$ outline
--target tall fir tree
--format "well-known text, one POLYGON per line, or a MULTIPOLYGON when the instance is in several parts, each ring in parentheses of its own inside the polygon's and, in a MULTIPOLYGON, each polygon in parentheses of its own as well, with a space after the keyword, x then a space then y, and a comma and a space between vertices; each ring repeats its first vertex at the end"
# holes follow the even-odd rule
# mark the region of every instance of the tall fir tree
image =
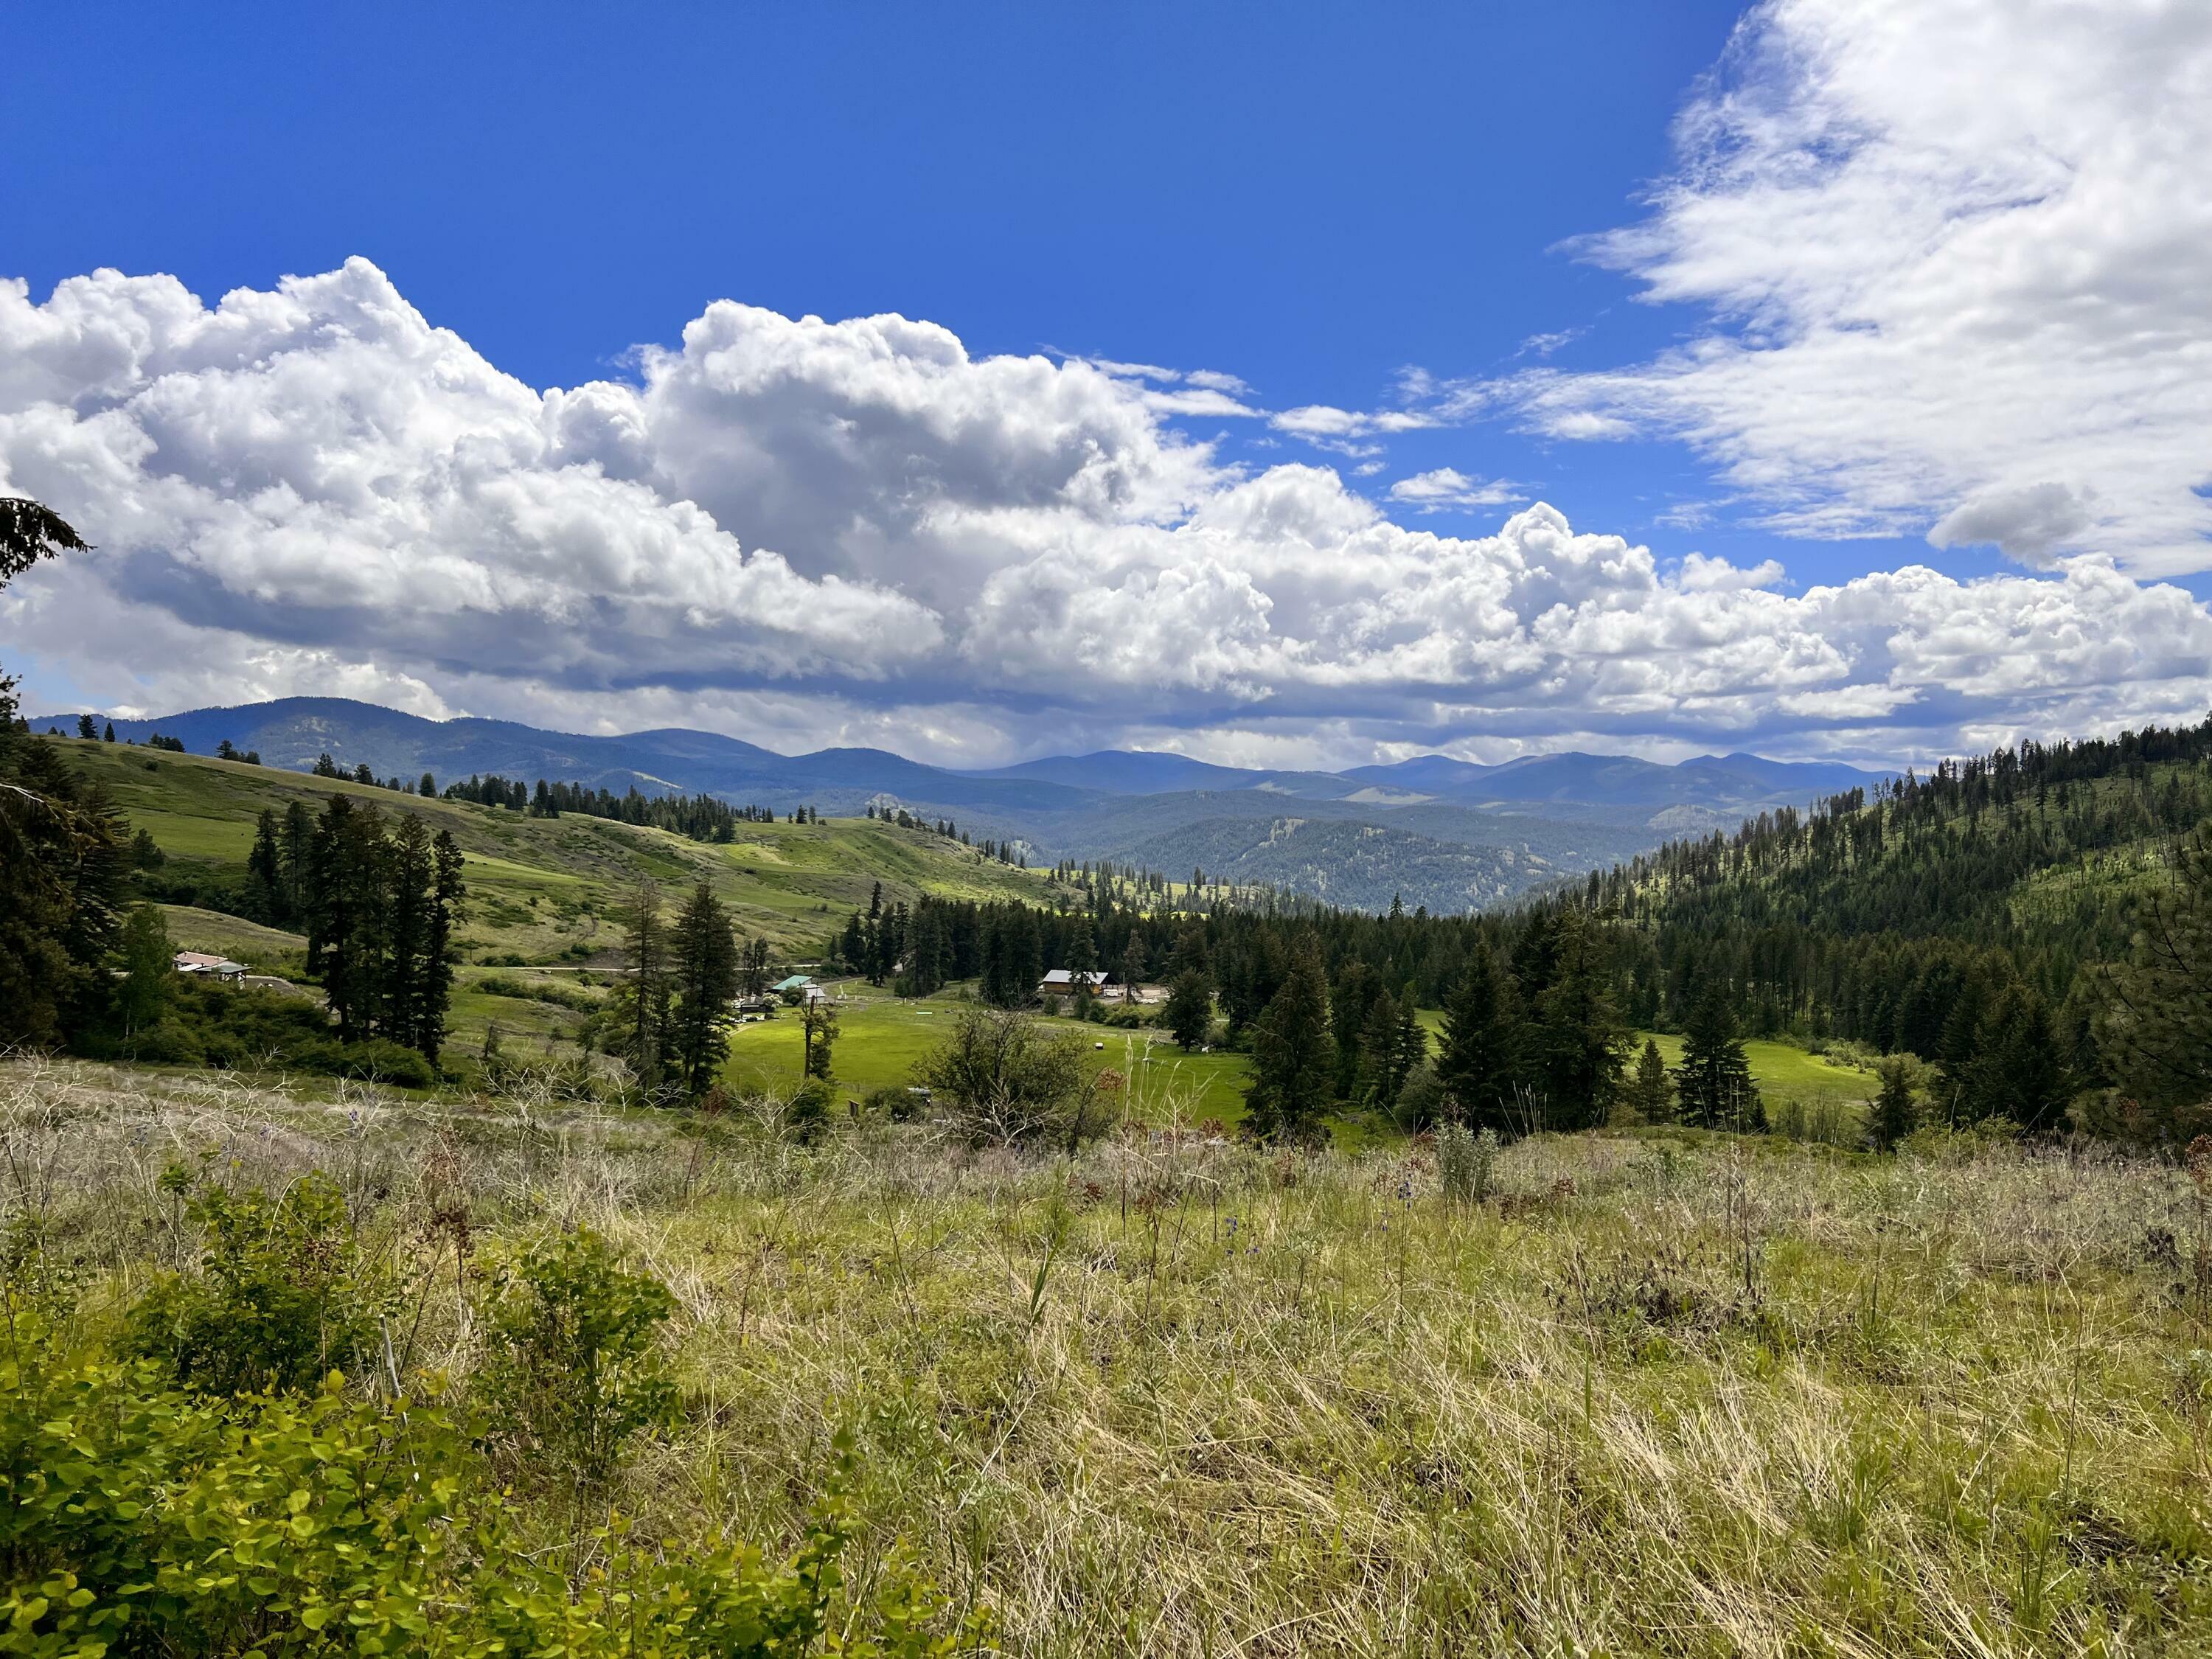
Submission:
POLYGON ((1708 1128, 1752 1128, 1752 1103, 1756 1098, 1747 1058, 1724 983, 1716 975, 1707 979, 1685 1031, 1681 1055, 1674 1076, 1682 1120, 1708 1128))
POLYGON ((666 929, 659 884, 648 878, 640 881, 627 895, 623 910, 624 976, 617 988, 614 1010, 617 1047, 638 1087, 654 1098, 669 1083, 672 995, 666 929))
POLYGON ((1336 1062, 1335 1043, 1330 1019, 1326 976, 1316 944, 1306 939, 1291 948, 1285 978, 1252 1028, 1252 1081, 1246 1092, 1246 1121, 1254 1133, 1265 1139, 1301 1141, 1315 1138, 1333 1097, 1336 1062))
POLYGON ((1627 1037, 1613 997, 1604 943, 1593 920, 1580 908, 1564 907, 1553 928, 1550 977, 1534 1006, 1543 1123, 1554 1129, 1579 1129, 1604 1122, 1616 1097, 1625 1062, 1627 1037))
POLYGON ((1625 1091, 1624 1098, 1632 1121, 1641 1124, 1663 1124, 1674 1121, 1676 1115, 1675 1090, 1657 1043, 1647 1036, 1625 1091))
POLYGON ((699 1099, 712 1085, 727 1055, 728 1030, 733 1016, 731 1005, 738 988, 740 955, 728 913, 705 883, 700 883, 678 915, 670 936, 670 968, 673 996, 669 1047, 675 1073, 690 1098, 699 1099))
POLYGON ((1917 1106, 1906 1063, 1900 1056, 1884 1060, 1878 1067, 1879 1090, 1869 1114, 1867 1130, 1869 1139, 1878 1151, 1890 1152, 1915 1130, 1917 1121, 1917 1106))
POLYGON ((276 814, 272 808, 264 807, 258 817, 254 842, 248 859, 247 904, 255 919, 272 927, 285 927, 293 921, 285 890, 276 814))
POLYGON ((1489 1128, 1504 1133, 1515 1128, 1511 1107, 1516 1088, 1522 1079, 1522 1042, 1511 1008, 1512 989, 1486 941, 1477 940, 1446 1005, 1443 1035, 1436 1068, 1453 1117, 1474 1129, 1489 1128))
POLYGON ((1188 968, 1173 978, 1163 1012, 1163 1021, 1180 1047, 1187 1053, 1206 1042, 1214 1017, 1212 985, 1203 972, 1188 968))

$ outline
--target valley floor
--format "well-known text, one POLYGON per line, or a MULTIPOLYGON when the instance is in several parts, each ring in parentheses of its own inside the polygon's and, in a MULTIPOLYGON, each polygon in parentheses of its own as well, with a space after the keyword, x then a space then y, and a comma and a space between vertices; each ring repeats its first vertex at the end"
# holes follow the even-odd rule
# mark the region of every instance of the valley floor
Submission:
POLYGON ((155 1178, 173 1159, 271 1190, 321 1168, 416 1282, 415 1387, 459 1390, 480 1359, 483 1333, 454 1269, 425 1242, 430 1204, 464 1202, 477 1264, 566 1225, 600 1228, 673 1290, 680 1421, 632 1455, 615 1498, 641 1531, 687 1550, 731 1535, 787 1549, 839 1427, 857 1437, 860 1576, 897 1547, 1022 1655, 2200 1653, 2212 1624, 2212 1271, 2206 1194, 2168 1165, 1954 1142, 1893 1158, 1674 1131, 1536 1139, 1505 1149, 1473 1198, 1447 1198, 1431 1158, 1403 1149, 1300 1157, 1134 1130, 1067 1162, 969 1152, 927 1127, 845 1129, 816 1149, 786 1145, 745 1120, 585 1110, 544 1100, 405 1102, 350 1085, 317 1103, 235 1081, 15 1060, 0 1068, 1 1199, 80 1264, 76 1339, 88 1340, 159 1260, 189 1259, 155 1178))

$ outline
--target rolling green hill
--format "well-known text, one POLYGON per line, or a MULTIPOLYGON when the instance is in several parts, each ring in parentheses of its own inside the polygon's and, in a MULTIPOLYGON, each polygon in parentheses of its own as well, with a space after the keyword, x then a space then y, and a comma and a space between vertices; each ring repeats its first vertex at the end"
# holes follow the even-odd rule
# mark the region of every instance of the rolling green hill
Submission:
POLYGON ((374 802, 383 811, 416 813, 453 833, 464 850, 471 904, 460 943, 465 960, 514 965, 611 964, 617 933, 612 921, 623 889, 647 876, 670 887, 708 881, 748 935, 766 938, 784 960, 811 957, 852 908, 866 906, 879 881, 887 902, 930 894, 976 899, 1047 897, 1044 877, 1004 865, 931 832, 863 817, 806 824, 742 823, 730 844, 695 842, 672 833, 579 815, 544 820, 506 809, 409 795, 356 782, 124 744, 64 738, 60 745, 85 778, 103 787, 135 826, 149 833, 167 860, 147 879, 157 895, 221 911, 225 896, 242 888, 258 813, 301 799, 314 811, 334 792, 374 802))

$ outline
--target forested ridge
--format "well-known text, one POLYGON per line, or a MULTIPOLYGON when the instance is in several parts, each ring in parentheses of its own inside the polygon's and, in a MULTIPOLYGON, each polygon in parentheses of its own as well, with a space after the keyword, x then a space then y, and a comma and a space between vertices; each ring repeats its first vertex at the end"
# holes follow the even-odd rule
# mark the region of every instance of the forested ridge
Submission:
POLYGON ((1588 883, 1584 901, 1620 919, 1637 938, 1629 993, 1635 1012, 1656 1023, 1680 1018, 1698 982, 1720 977, 1757 1029, 1846 1036, 1881 1048, 1931 1054, 1961 974, 1994 953, 2052 1004, 2086 1018, 2095 991, 2085 971, 2127 957, 2141 900, 2172 865, 2176 842, 2212 816, 2212 720, 2189 729, 2148 728, 2109 738, 1999 750, 1875 792, 1850 791, 1807 813, 1763 814, 1735 834, 1674 843, 1588 883))

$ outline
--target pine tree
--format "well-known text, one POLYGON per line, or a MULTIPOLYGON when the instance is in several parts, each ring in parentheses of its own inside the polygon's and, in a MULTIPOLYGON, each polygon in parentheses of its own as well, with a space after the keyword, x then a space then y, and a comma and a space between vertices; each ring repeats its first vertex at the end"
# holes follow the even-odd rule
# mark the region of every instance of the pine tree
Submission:
POLYGON ((161 1022, 173 972, 174 949, 160 910, 149 903, 133 906, 124 925, 120 949, 124 973, 118 1000, 125 1042, 132 1042, 161 1022))
POLYGON ((1443 1036, 1436 1068, 1455 1118, 1472 1128, 1510 1129, 1510 1104, 1521 1075, 1520 1044, 1510 1006, 1511 990, 1486 942, 1478 940, 1470 952, 1458 983, 1446 1006, 1443 1036))
POLYGON ((279 928, 289 925, 292 919, 285 894, 277 819, 274 809, 264 807, 258 817, 254 842, 248 859, 247 904, 255 920, 279 928))
POLYGON ((676 1073, 690 1098, 701 1098, 714 1082, 727 1055, 727 1035, 738 977, 738 950, 727 911, 702 881, 680 911, 672 931, 670 951, 674 1005, 671 1022, 670 1048, 676 1073))
POLYGON ((112 721, 105 724, 102 740, 106 743, 112 744, 116 741, 116 733, 112 721))
POLYGON ((1685 1030, 1681 1057, 1674 1074, 1682 1119, 1708 1128, 1745 1128, 1752 1127, 1753 1091, 1748 1065, 1723 982, 1717 977, 1709 977, 1685 1030))
POLYGON ((1429 1034, 1419 1022, 1410 983, 1398 1001, 1399 1024, 1393 1094, 1394 1100, 1413 1074, 1427 1066, 1429 1055, 1429 1034))
POLYGON ((307 910, 307 896, 313 876, 313 818, 305 803, 296 799, 288 804, 283 821, 280 842, 280 890, 286 926, 299 927, 307 910))
POLYGON ((803 1043, 803 1077, 829 1079, 833 1074, 833 1049, 840 1031, 836 1007, 825 1000, 809 997, 801 1003, 801 1023, 803 1043))
POLYGON ((1571 908, 1561 912, 1553 930, 1552 976, 1535 1002, 1535 1038, 1547 1125, 1561 1130, 1589 1127, 1605 1121, 1619 1091, 1627 1039, 1611 994, 1608 966, 1596 928, 1582 909, 1571 908))
POLYGON ((2071 1091, 2059 1039, 2046 1001, 2031 985, 2016 981, 1996 994, 1979 1023, 1976 1053, 1967 1067, 1960 1091, 1960 1115, 1967 1121, 2008 1117, 2030 1133, 2045 1133, 2062 1125, 2071 1091))
POLYGON ((1399 1061, 1400 1023, 1397 1000, 1385 989, 1374 997, 1357 1035, 1354 1097, 1361 1104, 1387 1108, 1395 1100, 1403 1075, 1399 1061))
POLYGON ((1893 1057, 1882 1061, 1878 1070, 1880 1087, 1869 1115, 1868 1138, 1878 1151, 1889 1152, 1912 1133, 1917 1123, 1917 1109, 1905 1061, 1893 1057))
POLYGON ((433 885, 424 957, 420 969, 422 981, 416 994, 417 1047, 434 1065, 437 1064, 445 1036, 453 981, 453 929, 461 918, 465 893, 463 853, 449 830, 441 829, 432 838, 433 885))
POLYGON ((1333 1097, 1336 1055, 1329 1015, 1326 977, 1316 946, 1309 939, 1293 948, 1285 979, 1253 1026, 1253 1079, 1245 1096, 1248 1125, 1262 1139, 1296 1141, 1314 1139, 1333 1097))
POLYGON ((97 735, 97 725, 94 717, 88 714, 80 714, 77 720, 78 735, 82 739, 94 739, 97 735))
POLYGON ((2212 823, 2186 837, 2177 848, 2168 881, 2144 906, 2128 965, 2106 969, 2101 985, 2104 1006, 2094 1024, 2099 1052, 2119 1087, 2145 1115, 2148 1128, 2177 1146, 2212 1125, 2212 823))
POLYGON ((1633 1121, 1644 1124, 1662 1124, 1674 1121, 1676 1109, 1674 1088, 1656 1041, 1646 1039, 1624 1097, 1633 1121))
POLYGON ((1212 983, 1202 972, 1187 968, 1171 981, 1168 998, 1163 1011, 1163 1022, 1185 1053, 1206 1043, 1213 1021, 1212 983))
POLYGON ((629 894, 623 912, 625 977, 617 988, 615 1000, 618 1048, 638 1086, 652 1097, 668 1083, 671 1000, 667 940, 658 884, 648 878, 641 881, 629 894))

